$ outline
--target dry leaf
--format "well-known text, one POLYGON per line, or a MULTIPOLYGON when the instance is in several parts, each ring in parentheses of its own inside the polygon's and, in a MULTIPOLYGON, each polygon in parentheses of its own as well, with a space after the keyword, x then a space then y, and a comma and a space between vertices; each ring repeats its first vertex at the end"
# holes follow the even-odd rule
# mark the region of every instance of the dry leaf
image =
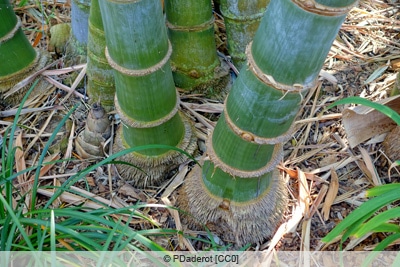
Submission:
POLYGON ((400 137, 399 139, 400 133, 400 126, 397 126, 386 136, 383 143, 382 143, 384 151, 387 156, 387 157, 393 161, 399 160, 400 158, 400 137))
POLYGON ((334 154, 328 154, 320 160, 318 164, 320 168, 325 166, 334 164, 338 162, 338 155, 334 154))
POLYGON ((297 169, 298 174, 299 190, 299 203, 300 207, 304 212, 304 214, 305 218, 309 218, 310 193, 309 190, 307 181, 306 176, 303 171, 301 171, 298 167, 297 169))
MULTIPOLYGON (((343 110, 343 124, 347 134, 347 137, 350 147, 353 148, 359 144, 375 136, 389 131, 393 129, 396 125, 394 121, 385 115, 378 111, 369 107, 363 106, 361 105, 356 107, 343 110)), ((378 103, 384 104, 399 113, 400 113, 400 95, 399 95, 376 102, 378 103)))
POLYGON ((298 177, 297 170, 291 169, 284 166, 279 165, 278 168, 282 170, 289 175, 289 177, 293 179, 297 179, 298 177))
POLYGON ((369 179, 371 181, 372 185, 376 186, 381 185, 381 181, 379 177, 378 176, 377 172, 370 156, 366 150, 364 148, 360 147, 359 148, 359 149, 361 153, 366 170, 365 169, 363 170, 365 174, 369 179))
POLYGON ((332 167, 331 172, 331 181, 329 187, 321 213, 323 216, 325 221, 329 219, 330 209, 332 205, 333 204, 338 192, 339 186, 338 176, 335 170, 332 167))
POLYGON ((400 59, 395 59, 391 61, 390 64, 390 68, 395 71, 396 71, 400 70, 400 59))
MULTIPOLYGON (((302 233, 301 238, 302 240, 301 245, 300 247, 301 251, 310 251, 310 236, 311 224, 311 220, 304 220, 302 226, 302 233)), ((304 262, 310 262, 309 258, 307 261, 307 257, 308 253, 301 253, 301 257, 302 256, 306 257, 304 262)))
POLYGON ((321 189, 319 190, 317 198, 314 200, 310 213, 310 217, 312 217, 317 210, 321 203, 325 197, 328 190, 328 186, 327 184, 323 184, 321 187, 321 189))
POLYGON ((118 193, 124 195, 124 196, 128 196, 141 201, 144 202, 146 202, 146 198, 144 194, 139 190, 135 188, 131 185, 127 183, 124 184, 124 185, 119 188, 118 193))
MULTIPOLYGON (((312 181, 316 184, 321 184, 326 183, 326 181, 315 174, 314 173, 304 172, 302 170, 302 172, 308 180, 312 181)), ((291 179, 298 179, 298 171, 281 165, 278 165, 278 168, 288 174, 291 179)))
MULTIPOLYGON (((26 164, 24 156, 24 151, 23 147, 22 138, 23 132, 21 131, 17 137, 15 143, 15 145, 17 148, 15 152, 15 163, 17 172, 20 172, 26 170, 26 164)), ((25 172, 17 177, 17 182, 18 180, 19 185, 21 185, 20 189, 22 195, 28 192, 29 192, 30 188, 31 187, 29 183, 27 183, 27 173, 25 172)), ((30 194, 26 194, 24 210, 24 213, 28 211, 26 207, 30 207, 31 196, 30 194)))
MULTIPOLYGON (((40 170, 39 177, 41 177, 43 176, 53 167, 55 163, 51 163, 53 164, 46 164, 42 166, 40 170)), ((49 162, 56 161, 60 159, 60 156, 58 152, 45 158, 44 163, 49 162)), ((34 180, 34 176, 32 176, 28 179, 30 180, 34 180)))
MULTIPOLYGON (((16 168, 17 172, 20 172, 26 169, 26 165, 24 155, 22 139, 22 130, 17 137, 15 143, 15 145, 17 148, 15 152, 15 160, 16 168)), ((24 185, 26 181, 26 173, 20 174, 17 178, 19 184, 24 185)), ((26 188, 26 186, 22 186, 22 188, 26 188)), ((26 191, 22 192, 25 193, 26 193, 26 191)))
POLYGON ((184 165, 179 171, 179 172, 175 177, 171 183, 169 185, 164 191, 162 198, 165 197, 169 197, 172 192, 183 183, 185 177, 188 171, 188 165, 184 165))

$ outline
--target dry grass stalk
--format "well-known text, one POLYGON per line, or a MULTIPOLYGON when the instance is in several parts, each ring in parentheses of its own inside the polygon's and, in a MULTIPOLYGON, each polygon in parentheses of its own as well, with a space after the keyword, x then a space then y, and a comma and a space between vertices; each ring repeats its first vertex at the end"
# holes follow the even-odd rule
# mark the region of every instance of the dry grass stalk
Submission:
POLYGON ((362 168, 365 174, 372 185, 375 186, 381 185, 382 183, 377 173, 371 158, 368 153, 364 148, 360 147, 359 147, 363 160, 363 162, 359 162, 360 166, 362 163, 363 167, 362 168))
POLYGON ((331 181, 329 185, 329 189, 326 196, 325 201, 323 205, 322 210, 321 212, 324 217, 325 222, 327 220, 328 220, 330 212, 330 209, 337 195, 339 188, 339 181, 338 176, 335 170, 333 169, 331 169, 331 181))

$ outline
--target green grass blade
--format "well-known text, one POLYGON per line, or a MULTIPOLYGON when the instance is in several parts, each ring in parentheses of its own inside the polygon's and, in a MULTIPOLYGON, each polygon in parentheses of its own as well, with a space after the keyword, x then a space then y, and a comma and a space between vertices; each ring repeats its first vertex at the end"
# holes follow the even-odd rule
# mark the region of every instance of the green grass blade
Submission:
MULTIPOLYGON (((12 247, 15 241, 17 240, 16 231, 17 224, 13 223, 12 225, 11 223, 11 228, 5 226, 9 226, 11 221, 12 216, 8 216, 6 220, 6 223, 2 226, 6 229, 5 230, 2 234, 2 239, 1 237, 2 243, 4 238, 4 241, 6 241, 6 236, 7 238, 7 243, 5 249, 3 249, 3 245, 1 247, 2 249, 0 250, 11 251, 12 249, 12 247)), ((23 210, 21 207, 19 210, 18 208, 18 214, 15 215, 17 216, 15 217, 20 218, 21 214, 22 214, 23 210)))
MULTIPOLYGON (((5 161, 5 164, 1 165, 6 169, 7 172, 8 169, 8 175, 6 172, 4 177, 5 178, 6 178, 12 174, 15 157, 14 158, 16 148, 13 148, 13 141, 16 129, 18 124, 18 120, 22 109, 24 105, 30 94, 36 86, 40 79, 36 79, 35 81, 27 92, 24 96, 19 106, 15 115, 13 123, 9 134, 9 138, 5 135, 8 140, 8 154, 5 161)), ((6 198, 8 203, 10 204, 12 200, 12 188, 11 183, 6 183, 6 198)))
MULTIPOLYGON (((13 167, 15 159, 15 154, 17 149, 15 146, 10 152, 10 153, 8 156, 8 157, 10 160, 10 161, 7 166, 9 167, 9 173, 12 174, 13 170, 14 167, 13 167)), ((10 205, 12 202, 12 196, 13 192, 12 187, 12 183, 8 182, 10 183, 6 183, 6 195, 7 201, 10 205)))
POLYGON ((10 182, 20 175, 36 169, 37 169, 37 166, 33 166, 28 168, 27 168, 17 173, 13 174, 12 175, 7 177, 6 179, 0 181, 0 186, 1 186, 10 182))
POLYGON ((35 81, 27 92, 24 96, 19 107, 18 108, 16 113, 14 119, 11 129, 10 135, 10 140, 8 150, 11 151, 12 149, 13 144, 12 140, 13 140, 16 129, 18 124, 18 120, 22 109, 26 101, 30 94, 36 86, 40 79, 36 79, 35 81))
POLYGON ((16 215, 9 204, 7 202, 3 196, 4 195, 0 194, 0 200, 3 204, 7 211, 9 216, 11 217, 14 224, 16 224, 16 226, 20 232, 30 250, 33 251, 35 250, 29 238, 26 233, 24 228, 21 223, 19 218, 16 215))
MULTIPOLYGON (((400 192, 400 183, 390 183, 392 184, 388 184, 374 187, 368 190, 367 191, 367 197, 373 197, 381 195, 391 191, 395 191, 400 192)), ((400 200, 400 195, 399 198, 400 200)))
MULTIPOLYGON (((12 174, 13 170, 13 166, 15 158, 15 152, 17 148, 13 148, 13 140, 16 129, 18 124, 18 120, 22 109, 29 95, 33 90, 39 81, 38 78, 32 85, 28 91, 24 96, 18 109, 15 115, 14 120, 9 132, 7 128, 5 138, 2 145, 2 184, 6 183, 5 184, 5 188, 6 202, 11 205, 12 201, 12 184, 9 182, 4 182, 4 180, 8 178, 12 174), (8 141, 8 152, 7 156, 5 155, 6 151, 6 147, 7 139, 8 141)), ((0 214, 1 218, 5 218, 6 216, 4 203, 0 202, 1 203, 0 207, 1 211, 0 214)), ((4 191, 0 186, 0 191, 4 191)))
POLYGON ((369 253, 367 257, 363 262, 361 266, 364 267, 370 267, 373 260, 379 255, 380 251, 373 251, 369 253))
POLYGON ((132 235, 133 233, 132 238, 133 236, 135 240, 139 242, 150 250, 153 251, 165 251, 165 249, 161 246, 153 241, 142 235, 137 232, 133 232, 132 235))
MULTIPOLYGON (((78 218, 85 222, 88 225, 82 225, 76 224, 72 226, 67 223, 70 223, 68 219, 61 223, 57 224, 57 227, 61 225, 67 227, 72 230, 75 230, 81 233, 82 236, 103 239, 105 243, 109 237, 114 235, 110 233, 117 231, 117 233, 121 235, 125 235, 126 237, 133 236, 135 240, 139 242, 151 250, 166 250, 143 235, 143 233, 133 230, 114 221, 103 218, 103 214, 99 214, 104 210, 98 210, 83 212, 77 210, 63 209, 55 209, 54 211, 56 216, 63 217, 68 217, 74 219, 74 220, 78 218), (104 235, 105 232, 108 235, 104 235)), ((97 250, 103 249, 105 247, 101 247, 97 250)), ((151 232, 156 234, 156 231, 151 232)))
MULTIPOLYGON (((100 244, 96 243, 94 239, 88 238, 86 234, 82 232, 76 231, 71 227, 65 227, 61 222, 56 224, 55 225, 55 231, 56 233, 61 235, 61 237, 64 233, 66 235, 63 237, 67 237, 72 241, 73 241, 77 243, 82 247, 87 250, 101 250, 102 246, 100 244)), ((48 221, 40 219, 24 218, 20 220, 23 224, 27 225, 36 226, 43 226, 46 228, 48 221)), ((55 214, 57 217, 56 213, 55 214)))
POLYGON ((50 239, 51 239, 50 243, 51 247, 51 251, 56 251, 56 241, 55 224, 55 219, 54 212, 55 211, 51 210, 50 227, 50 239))
MULTIPOLYGON (((101 250, 105 251, 109 250, 111 244, 114 236, 116 236, 118 228, 116 227, 114 227, 109 234, 107 239, 103 246, 103 249, 101 250)), ((122 220, 122 216, 121 216, 116 223, 116 225, 121 225, 122 220)), ((126 229, 126 224, 125 226, 121 232, 124 233, 126 229)), ((120 234, 118 240, 122 239, 123 234, 120 234)), ((103 258, 100 258, 99 262, 103 262, 103 258)), ((102 254, 102 257, 104 257, 104 254, 102 254)))
MULTIPOLYGON (((8 242, 12 242, 10 241, 13 240, 14 234, 15 232, 10 231, 11 217, 12 216, 5 216, 3 220, 2 218, 0 221, 0 225, 2 225, 1 233, 0 244, 0 250, 3 251, 7 251, 8 245, 6 242, 7 240, 7 238, 4 238, 8 236, 8 240, 9 239, 12 239, 8 242)), ((6 208, 4 211, 7 212, 6 208)))
POLYGON ((382 223, 382 224, 377 226, 377 227, 373 229, 373 232, 392 233, 400 233, 400 226, 393 223, 382 223))
POLYGON ((374 251, 383 251, 388 246, 395 241, 400 239, 400 233, 397 233, 390 235, 380 242, 374 249, 374 251))
MULTIPOLYGON (((113 250, 114 251, 118 251, 126 249, 126 247, 130 242, 133 238, 129 238, 129 237, 124 240, 126 241, 123 241, 123 235, 119 235, 119 237, 115 240, 115 244, 113 250)), ((129 226, 129 224, 128 223, 125 223, 123 228, 122 231, 124 234, 129 226)), ((132 218, 128 219, 131 220, 131 219, 132 218)))
MULTIPOLYGON (((7 176, 6 175, 7 168, 8 168, 6 164, 6 147, 7 139, 9 128, 7 128, 4 134, 5 138, 2 140, 1 149, 1 166, 2 168, 0 176, 0 191, 2 192, 4 191, 2 185, 7 176)), ((5 219, 6 217, 6 211, 4 207, 2 202, 0 200, 0 219, 5 219)), ((3 240, 0 240, 0 244, 1 242, 3 240)), ((1 246, 0 246, 1 249, 3 247, 1 246)), ((4 229, 3 227, 2 232, 4 229)))
POLYGON ((345 104, 359 104, 373 108, 389 117, 397 123, 397 125, 400 125, 400 115, 396 112, 390 108, 384 105, 359 97, 353 96, 355 97, 348 97, 337 101, 328 106, 328 110, 329 109, 338 105, 345 104))
POLYGON ((371 199, 364 203, 352 212, 341 222, 326 236, 321 240, 324 242, 328 242, 332 241, 335 237, 340 235, 344 231, 357 221, 366 214, 369 214, 378 210, 386 205, 391 202, 397 200, 399 196, 398 192, 391 191, 386 194, 381 195, 371 199))
POLYGON ((372 210, 371 212, 364 214, 358 218, 358 220, 348 226, 341 239, 342 243, 343 242, 348 238, 353 235, 354 235, 354 233, 358 231, 358 230, 365 221, 372 216, 373 216, 374 212, 372 210))
MULTIPOLYGON (((42 166, 44 160, 48 150, 50 148, 51 144, 56 137, 57 134, 66 121, 75 110, 78 106, 79 105, 75 105, 63 118, 54 131, 48 140, 46 144, 43 149, 43 150, 38 160, 38 166, 42 166)), ((34 181, 32 188, 32 194, 31 207, 34 208, 36 203, 37 189, 38 189, 40 170, 42 168, 37 168, 36 171, 34 181)))
POLYGON ((380 213, 372 218, 366 223, 361 226, 354 234, 357 238, 363 236, 369 232, 371 232, 377 227, 385 223, 391 219, 396 218, 398 218, 400 214, 400 207, 396 207, 385 211, 380 213))
MULTIPOLYGON (((48 238, 49 234, 46 231, 49 229, 50 223, 47 219, 46 222, 46 223, 42 225, 36 225, 36 236, 35 236, 37 240, 37 250, 39 251, 43 251, 43 249, 47 246, 48 238)), ((33 235, 29 236, 32 237, 33 235)))

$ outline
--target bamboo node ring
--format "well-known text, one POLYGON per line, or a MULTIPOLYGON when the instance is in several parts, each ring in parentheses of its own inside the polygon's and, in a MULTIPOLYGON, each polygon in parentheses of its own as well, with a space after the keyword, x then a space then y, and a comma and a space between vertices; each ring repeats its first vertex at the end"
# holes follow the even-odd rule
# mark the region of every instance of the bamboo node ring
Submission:
POLYGON ((19 29, 21 26, 21 21, 19 17, 17 17, 17 22, 14 27, 15 28, 12 28, 10 32, 7 33, 7 34, 0 38, 0 44, 3 43, 4 43, 14 37, 16 33, 19 29))
POLYGON ((188 26, 183 26, 175 25, 168 21, 167 19, 166 24, 166 25, 169 29, 177 31, 197 32, 207 30, 214 25, 215 18, 212 16, 209 20, 204 23, 196 25, 188 26))
POLYGON ((107 59, 108 62, 112 68, 123 74, 130 76, 143 76, 148 75, 157 71, 163 67, 169 60, 171 56, 172 52, 172 46, 169 40, 168 41, 168 50, 164 58, 158 63, 148 68, 144 69, 129 69, 121 66, 112 59, 109 53, 108 48, 106 45, 105 51, 105 55, 107 59))
POLYGON ((252 42, 250 42, 246 48, 247 63, 249 68, 258 79, 259 79, 265 84, 277 90, 288 92, 294 92, 301 93, 305 90, 309 90, 315 86, 315 80, 310 83, 304 85, 300 84, 297 84, 289 85, 277 82, 273 77, 273 76, 263 73, 263 71, 259 68, 254 59, 251 50, 252 42))
POLYGON ((266 173, 274 170, 279 163, 283 157, 283 147, 282 143, 276 144, 274 148, 273 153, 268 163, 264 166, 258 169, 254 170, 241 170, 237 168, 231 166, 227 164, 220 159, 216 153, 213 148, 212 141, 212 132, 206 142, 207 154, 210 160, 216 168, 218 168, 234 177, 247 178, 253 178, 258 177, 266 173))
POLYGON ((284 133, 276 137, 270 138, 259 136, 244 130, 237 126, 232 120, 229 115, 226 105, 225 104, 224 111, 224 115, 226 122, 229 127, 236 135, 240 136, 243 140, 254 143, 259 144, 271 144, 273 145, 279 143, 283 143, 289 140, 294 132, 294 127, 293 125, 284 133))
POLYGON ((345 15, 354 7, 358 4, 358 0, 354 1, 354 3, 350 4, 350 5, 342 7, 332 7, 321 4, 320 4, 314 0, 292 0, 292 2, 301 8, 309 12, 321 15, 328 16, 340 16, 345 15))
POLYGON ((166 115, 163 117, 153 121, 141 121, 135 120, 131 118, 124 112, 119 104, 118 98, 116 93, 115 97, 115 108, 123 123, 128 126, 134 128, 150 128, 158 126, 168 121, 178 112, 180 100, 179 93, 176 91, 177 98, 175 107, 166 115))

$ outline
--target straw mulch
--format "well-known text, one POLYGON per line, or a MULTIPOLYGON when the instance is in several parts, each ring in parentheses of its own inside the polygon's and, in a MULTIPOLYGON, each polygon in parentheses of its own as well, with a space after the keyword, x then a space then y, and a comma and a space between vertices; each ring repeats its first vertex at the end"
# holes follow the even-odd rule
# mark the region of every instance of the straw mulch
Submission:
MULTIPOLYGON (((297 130, 291 141, 285 144, 285 157, 279 166, 290 193, 290 203, 283 225, 272 239, 252 246, 249 250, 338 250, 338 242, 328 245, 321 242, 322 238, 349 213, 366 200, 363 193, 372 186, 392 182, 400 182, 400 168, 389 169, 394 160, 384 151, 382 143, 386 135, 393 127, 384 128, 377 123, 374 130, 370 125, 357 124, 357 130, 352 127, 357 122, 368 121, 364 115, 355 115, 346 123, 344 115, 349 113, 348 107, 339 106, 326 111, 327 106, 336 100, 351 96, 361 96, 376 102, 389 98, 400 64, 400 3, 394 0, 382 1, 364 0, 350 12, 335 41, 320 75, 318 85, 307 97, 296 124, 297 130), (349 132, 354 135, 355 140, 349 141, 349 132), (358 135, 371 135, 363 139, 358 135)), ((54 84, 52 90, 30 100, 25 113, 18 122, 26 127, 17 132, 16 144, 23 148, 24 154, 17 158, 17 166, 31 166, 35 164, 38 154, 60 119, 76 103, 82 103, 64 128, 59 132, 59 137, 64 143, 50 151, 46 161, 75 158, 64 162, 46 166, 41 172, 41 184, 59 185, 67 178, 96 161, 82 159, 76 153, 73 140, 84 127, 89 107, 85 102, 85 65, 64 67, 62 54, 51 52, 57 66, 40 74, 54 84), (73 82, 69 84, 62 84, 71 73, 75 74, 73 82)), ((184 163, 163 186, 144 190, 136 189, 122 183, 114 166, 110 165, 98 169, 87 177, 87 182, 77 182, 75 189, 85 193, 87 184, 91 188, 87 194, 97 196, 99 200, 114 207, 122 207, 139 201, 172 205, 176 202, 176 189, 183 181, 193 163, 184 163)), ((70 2, 43 2, 42 8, 33 4, 15 8, 17 15, 21 18, 25 32, 32 45, 47 50, 50 42, 50 28, 57 24, 70 22, 70 2)), ((207 99, 200 95, 182 95, 182 109, 194 120, 198 134, 200 151, 204 151, 204 143, 209 129, 213 127, 223 107, 221 102, 207 99)), ((187 230, 181 223, 178 212, 163 209, 149 209, 144 211, 158 226, 187 230)), ((206 250, 205 243, 177 237, 170 240, 161 237, 155 240, 171 250, 206 250)), ((343 245, 350 250, 371 250, 383 238, 385 234, 371 234, 361 240, 353 240, 343 245)), ((4 134, 5 129, 13 120, 16 107, 8 107, 0 115, 0 135, 4 134)), ((226 54, 225 33, 222 19, 216 15, 217 41, 220 51, 226 54)), ((84 202, 77 195, 67 194, 59 199, 67 205, 84 202)), ((29 175, 16 182, 29 187, 29 175)), ((40 201, 46 201, 51 191, 39 190, 43 197, 40 201)), ((139 221, 135 227, 151 227, 148 223, 139 221)), ((400 243, 390 245, 389 250, 400 250, 400 243)), ((192 232, 192 234, 207 238, 207 232, 192 232)), ((119 120, 112 115, 114 132, 119 120)), ((215 236, 215 240, 226 246, 224 241, 215 236)), ((86 205, 98 206, 87 200, 86 205)), ((398 99, 393 104, 400 107, 398 99)), ((106 143, 113 143, 112 137, 106 143)))

